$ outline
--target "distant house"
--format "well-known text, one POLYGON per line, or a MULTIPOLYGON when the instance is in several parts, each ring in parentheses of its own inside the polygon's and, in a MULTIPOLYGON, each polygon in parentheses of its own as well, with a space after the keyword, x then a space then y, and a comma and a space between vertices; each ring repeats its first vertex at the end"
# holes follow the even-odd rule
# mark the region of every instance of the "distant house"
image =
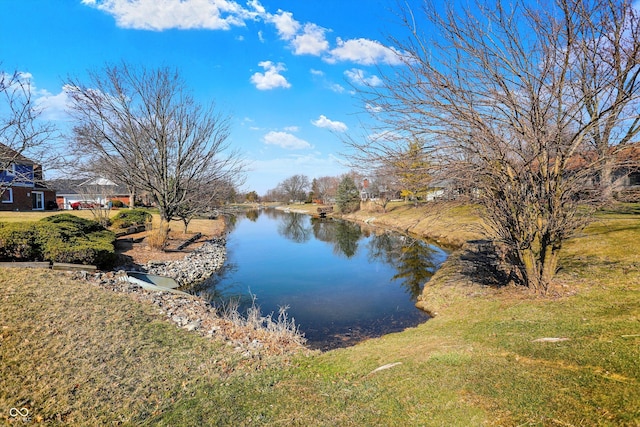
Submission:
POLYGON ((24 211, 52 209, 57 209, 55 191, 43 184, 43 177, 42 166, 29 159, 18 152, 0 143, 0 211, 24 211))
POLYGON ((126 186, 119 184, 105 178, 98 177, 90 179, 59 179, 51 181, 50 185, 54 187, 57 195, 56 199, 59 209, 69 209, 84 208, 90 206, 100 206, 107 207, 117 200, 121 202, 126 206, 132 206, 131 193, 126 186))
MULTIPOLYGON (((620 201, 635 202, 640 201, 640 143, 633 143, 620 147, 611 147, 610 160, 612 164, 611 175, 612 190, 615 197, 620 201)), ((570 172, 578 171, 597 161, 598 157, 594 151, 590 150, 577 154, 570 159, 566 168, 570 172)), ((584 188, 586 195, 590 192, 598 191, 599 175, 595 173, 587 177, 584 188)))

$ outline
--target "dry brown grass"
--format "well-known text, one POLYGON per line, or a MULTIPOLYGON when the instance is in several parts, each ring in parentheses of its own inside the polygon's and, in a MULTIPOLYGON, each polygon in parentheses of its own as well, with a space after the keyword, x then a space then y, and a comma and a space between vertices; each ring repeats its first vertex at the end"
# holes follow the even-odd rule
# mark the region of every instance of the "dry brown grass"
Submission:
MULTIPOLYGON (((169 228, 165 248, 164 250, 154 248, 148 242, 148 231, 125 236, 117 246, 117 252, 123 260, 123 263, 130 263, 138 265, 143 265, 150 261, 169 261, 182 259, 190 252, 196 249, 206 241, 212 238, 223 236, 225 232, 225 223, 224 219, 220 218, 215 220, 203 219, 195 219, 191 222, 187 233, 184 233, 183 225, 177 221, 173 221, 169 224, 169 228), (202 236, 188 246, 181 250, 177 250, 178 246, 195 236, 198 232, 202 236), (133 239, 135 243, 128 241, 128 239, 133 239)), ((153 214, 152 229, 160 226, 160 221, 159 216, 153 214)))
POLYGON ((63 273, 13 269, 0 272, 0 361, 2 374, 0 378, 0 419, 9 420, 9 408, 27 408, 33 421, 51 424, 80 425, 133 424, 168 407, 188 388, 200 381, 215 382, 252 363, 248 360, 241 361, 238 355, 217 343, 180 330, 164 320, 151 306, 138 304, 127 296, 113 293, 89 284, 71 280, 63 273))

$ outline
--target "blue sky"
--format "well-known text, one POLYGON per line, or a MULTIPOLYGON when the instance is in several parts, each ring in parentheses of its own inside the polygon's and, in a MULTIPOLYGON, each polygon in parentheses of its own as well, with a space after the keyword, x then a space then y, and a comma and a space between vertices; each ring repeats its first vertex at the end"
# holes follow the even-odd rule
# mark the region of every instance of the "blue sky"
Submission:
POLYGON ((215 101, 218 109, 232 117, 231 144, 242 151, 251 164, 244 190, 255 190, 261 194, 292 174, 304 174, 311 178, 347 172, 339 153, 346 151, 339 136, 348 132, 360 134, 361 109, 352 89, 364 80, 376 85, 380 67, 398 66, 396 55, 384 42, 399 26, 393 15, 394 0, 220 0, 3 0, 0 4, 0 61, 4 70, 24 72, 30 77, 41 105, 47 108, 45 116, 56 121, 65 130, 70 126, 64 112, 65 96, 62 85, 67 75, 83 79, 87 70, 98 70, 105 65, 124 61, 149 67, 165 66, 176 67, 201 103, 215 101))

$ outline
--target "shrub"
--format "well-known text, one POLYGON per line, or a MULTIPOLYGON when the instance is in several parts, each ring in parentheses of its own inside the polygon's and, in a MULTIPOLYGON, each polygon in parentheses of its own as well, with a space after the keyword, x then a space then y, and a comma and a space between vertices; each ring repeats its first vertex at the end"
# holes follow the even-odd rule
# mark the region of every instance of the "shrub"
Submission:
POLYGON ((98 222, 80 217, 67 213, 63 213, 61 214, 53 215, 39 220, 42 222, 54 224, 63 224, 63 227, 73 233, 85 234, 105 229, 98 222))
POLYGON ((140 225, 144 225, 149 222, 150 222, 152 217, 150 213, 145 210, 141 209, 131 209, 129 210, 125 210, 118 212, 118 214, 113 217, 112 222, 112 227, 116 229, 124 229, 128 228, 132 226, 140 225))
POLYGON ((109 231, 103 230, 103 231, 91 233, 82 237, 75 237, 65 241, 58 239, 49 239, 46 245, 43 246, 43 257, 47 260, 54 262, 74 263, 85 264, 94 264, 101 268, 111 267, 116 258, 114 251, 114 245, 115 235, 109 231))
POLYGON ((115 200, 111 200, 111 206, 114 208, 122 208, 124 207, 124 203, 121 200, 117 199, 113 199, 115 200))
POLYGON ((0 259, 20 261, 35 261, 40 259, 39 245, 37 243, 37 231, 34 223, 22 222, 4 224, 0 229, 0 259))
POLYGON ((150 231, 147 236, 147 243, 150 248, 157 250, 164 250, 168 243, 168 237, 170 229, 168 224, 162 223, 159 228, 150 231))
POLYGON ((115 259, 114 247, 115 234, 106 230, 94 221, 80 218, 70 214, 61 214, 46 218, 36 222, 9 223, 0 227, 0 259, 19 261, 45 261, 90 264, 94 264, 101 268, 110 267, 115 259))

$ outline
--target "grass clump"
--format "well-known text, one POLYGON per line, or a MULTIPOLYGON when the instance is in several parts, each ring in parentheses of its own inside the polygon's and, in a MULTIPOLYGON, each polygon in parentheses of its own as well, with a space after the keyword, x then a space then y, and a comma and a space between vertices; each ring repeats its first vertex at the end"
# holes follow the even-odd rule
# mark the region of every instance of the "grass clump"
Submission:
POLYGON ((288 307, 280 307, 277 317, 272 313, 267 315, 263 315, 260 308, 256 303, 255 295, 251 305, 246 311, 246 315, 242 314, 239 309, 240 304, 238 300, 232 299, 218 309, 220 316, 231 323, 242 331, 250 331, 249 334, 260 342, 265 343, 272 349, 277 351, 284 352, 288 349, 304 346, 306 340, 296 324, 294 319, 289 317, 287 312, 288 307))
POLYGON ((156 250, 164 250, 168 245, 170 228, 169 224, 165 222, 161 222, 158 226, 149 231, 146 238, 147 244, 151 249, 156 250))

